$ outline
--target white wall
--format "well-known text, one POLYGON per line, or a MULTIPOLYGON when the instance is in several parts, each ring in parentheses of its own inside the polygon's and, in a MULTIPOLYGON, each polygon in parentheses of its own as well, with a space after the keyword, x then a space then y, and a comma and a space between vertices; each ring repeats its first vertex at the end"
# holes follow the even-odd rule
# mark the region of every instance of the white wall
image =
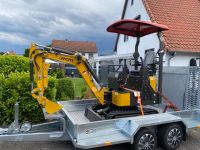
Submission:
MULTIPOLYGON (((143 4, 142 0, 134 0, 134 5, 131 6, 131 0, 129 0, 125 16, 125 19, 133 19, 139 15, 141 15, 141 20, 146 21, 150 21, 150 19, 143 4)), ((157 51, 159 47, 159 42, 158 38, 156 34, 152 34, 141 38, 140 42, 139 49, 140 56, 144 57, 144 53, 146 49, 149 49, 154 48, 156 52, 157 51)), ((117 47, 117 53, 118 55, 123 54, 133 53, 134 51, 136 40, 137 39, 129 36, 129 40, 125 42, 124 41, 124 35, 120 35, 119 40, 117 47)))
MULTIPOLYGON (((190 53, 176 53, 175 56, 176 57, 174 57, 169 61, 168 61, 170 57, 170 56, 167 52, 164 58, 164 66, 189 66, 190 62, 190 61, 192 58, 197 59, 195 58, 200 58, 200 54, 190 53)), ((197 63, 198 64, 199 64, 198 60, 197 63)))
POLYGON ((86 59, 89 59, 89 53, 85 53, 84 55, 86 59))
POLYGON ((91 58, 89 58, 89 53, 86 53, 82 56, 85 56, 86 59, 92 59, 96 57, 98 57, 98 53, 93 53, 93 57, 91 58))
POLYGON ((94 58, 98 57, 98 53, 94 53, 93 55, 93 59, 94 58))

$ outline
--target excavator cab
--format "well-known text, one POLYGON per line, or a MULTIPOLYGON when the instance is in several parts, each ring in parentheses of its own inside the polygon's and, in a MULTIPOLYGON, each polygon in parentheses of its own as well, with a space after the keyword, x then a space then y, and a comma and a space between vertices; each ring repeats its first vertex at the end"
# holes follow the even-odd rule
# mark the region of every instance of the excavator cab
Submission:
POLYGON ((135 49, 133 53, 133 57, 129 60, 127 59, 123 59, 119 60, 120 64, 112 65, 112 71, 108 75, 108 91, 104 93, 105 106, 97 105, 91 108, 87 108, 85 114, 89 120, 97 120, 119 118, 123 117, 132 116, 145 115, 158 113, 156 110, 143 107, 143 105, 149 105, 161 103, 161 97, 158 93, 162 93, 162 81, 163 61, 164 49, 163 42, 161 36, 162 31, 168 30, 168 27, 164 25, 136 20, 121 20, 114 23, 107 28, 107 31, 110 32, 135 37, 136 39, 135 49), (145 36, 153 33, 157 33, 160 45, 160 47, 156 54, 154 51, 148 50, 145 53, 145 58, 140 57, 139 51, 139 47, 140 39, 145 36), (158 84, 156 78, 157 68, 159 68, 158 75, 158 84))
MULTIPOLYGON (((133 53, 133 58, 129 60, 129 67, 128 69, 127 64, 128 60, 121 61, 124 63, 121 73, 117 72, 114 76, 112 71, 112 76, 109 75, 109 77, 108 82, 112 82, 108 84, 110 88, 116 87, 115 88, 115 90, 128 91, 123 88, 125 87, 132 90, 140 91, 141 94, 142 104, 145 105, 160 103, 159 96, 157 96, 156 91, 157 84, 156 81, 156 70, 157 66, 160 66, 159 71, 162 72, 162 59, 161 54, 160 54, 162 50, 163 44, 161 40, 160 33, 163 31, 168 30, 167 26, 155 23, 151 23, 137 20, 121 20, 119 21, 114 23, 107 28, 107 31, 110 32, 114 33, 123 34, 129 36, 135 37, 136 39, 135 49, 133 53), (156 54, 153 50, 148 50, 145 52, 145 56, 144 58, 140 57, 139 51, 139 47, 140 39, 145 36, 154 33, 158 33, 158 37, 160 41, 160 48, 156 54), (158 55, 158 61, 156 55, 158 55), (131 67, 132 70, 130 70, 131 67)), ((158 85, 161 86, 162 82, 161 80, 158 80, 158 85)), ((161 89, 161 87, 159 87, 159 92, 161 89)))

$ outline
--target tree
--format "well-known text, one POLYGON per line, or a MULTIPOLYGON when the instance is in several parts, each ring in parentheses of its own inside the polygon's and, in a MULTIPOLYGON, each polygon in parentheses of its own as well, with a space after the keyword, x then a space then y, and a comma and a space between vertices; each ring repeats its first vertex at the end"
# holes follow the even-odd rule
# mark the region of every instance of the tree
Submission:
POLYGON ((27 47, 24 51, 24 55, 22 56, 29 57, 29 53, 30 49, 28 48, 27 47))

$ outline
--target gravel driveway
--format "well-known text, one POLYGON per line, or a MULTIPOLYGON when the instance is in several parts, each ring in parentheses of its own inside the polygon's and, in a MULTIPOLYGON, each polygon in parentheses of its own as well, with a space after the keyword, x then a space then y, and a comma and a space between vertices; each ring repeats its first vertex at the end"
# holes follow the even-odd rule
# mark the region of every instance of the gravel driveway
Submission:
MULTIPOLYGON (((71 143, 72 142, 0 142, 0 150, 76 150, 71 143)), ((178 150, 200 150, 200 129, 198 128, 194 128, 196 129, 191 129, 188 131, 187 140, 186 142, 183 142, 181 146, 178 150)), ((109 147, 99 148, 93 149, 96 150, 128 150, 128 144, 123 144, 119 145, 109 147)), ((158 148, 158 150, 163 150, 159 148, 158 148)))

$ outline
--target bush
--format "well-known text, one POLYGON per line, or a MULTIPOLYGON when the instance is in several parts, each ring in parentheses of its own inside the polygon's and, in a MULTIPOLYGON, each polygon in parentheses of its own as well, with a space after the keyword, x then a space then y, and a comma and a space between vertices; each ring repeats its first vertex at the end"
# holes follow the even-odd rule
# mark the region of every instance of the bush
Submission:
POLYGON ((3 98, 3 94, 4 90, 3 90, 5 78, 6 77, 2 74, 0 74, 0 103, 3 98))
POLYGON ((56 97, 56 90, 57 92, 56 85, 57 81, 55 77, 49 77, 48 83, 48 87, 45 91, 44 96, 45 96, 50 100, 55 101, 56 97))
POLYGON ((5 55, 0 55, 0 74, 2 73, 6 76, 7 76, 12 72, 24 72, 29 71, 29 59, 25 57, 21 56, 5 55))
POLYGON ((81 92, 81 99, 84 98, 85 95, 87 91, 87 87, 85 86, 86 87, 82 87, 81 92))
MULTIPOLYGON (((44 120, 43 116, 42 111, 36 100, 32 98, 30 90, 30 84, 29 73, 21 72, 22 73, 16 72, 18 73, 11 73, 8 77, 1 81, 0 87, 1 91, 0 108, 0 124, 9 124, 13 121, 14 109, 13 109, 16 102, 20 102, 20 121, 24 121, 28 120, 34 122, 38 122, 44 120)), ((0 81, 3 77, 1 74, 0 79, 0 81)))
POLYGON ((57 69, 57 77, 58 79, 63 78, 65 77, 65 73, 64 70, 60 69, 57 69))
POLYGON ((56 99, 59 100, 65 100, 74 99, 74 86, 72 81, 68 78, 61 78, 63 79, 58 79, 56 87, 57 90, 56 95, 56 99))
POLYGON ((64 70, 60 69, 53 69, 51 70, 50 71, 50 75, 55 77, 59 79, 62 78, 66 77, 65 76, 65 74, 64 70))

